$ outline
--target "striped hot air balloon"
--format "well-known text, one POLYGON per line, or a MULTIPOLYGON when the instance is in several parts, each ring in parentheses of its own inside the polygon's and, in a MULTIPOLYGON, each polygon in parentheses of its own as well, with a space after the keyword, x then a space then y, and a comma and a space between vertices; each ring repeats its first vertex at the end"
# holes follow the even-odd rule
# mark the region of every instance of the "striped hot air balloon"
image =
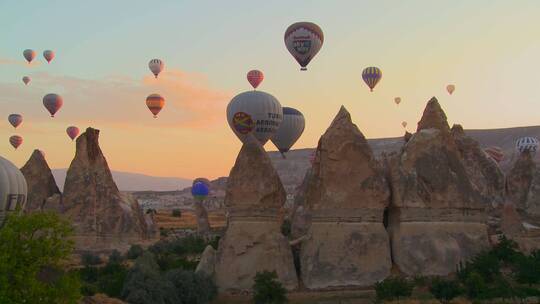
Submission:
POLYGON ((23 118, 22 115, 18 114, 11 114, 8 116, 8 120, 13 127, 16 128, 23 122, 23 118))
POLYGON ((298 22, 289 26, 286 31, 284 37, 285 44, 288 50, 295 59, 301 65, 301 70, 305 71, 308 64, 312 60, 322 47, 324 40, 324 35, 321 28, 316 24, 309 22, 298 22))
POLYGON ((55 117, 54 116, 62 106, 63 104, 63 99, 60 95, 56 94, 46 94, 43 99, 43 103, 45 107, 49 112, 51 115, 51 117, 55 117))
POLYGON ((153 59, 149 61, 149 68, 156 78, 158 78, 159 73, 164 69, 164 64, 162 60, 158 59, 153 59))
POLYGON ((23 142, 23 138, 21 136, 17 135, 14 135, 9 138, 10 145, 11 144, 16 150, 23 142))
POLYGON ((362 73, 362 77, 365 83, 367 84, 371 91, 373 91, 374 87, 375 87, 382 77, 382 73, 380 69, 376 67, 368 67, 364 69, 362 73))
POLYGON ((523 138, 519 138, 516 142, 516 149, 519 153, 528 152, 534 153, 538 150, 539 142, 537 138, 531 137, 521 137, 523 138))
POLYGON ((247 79, 254 89, 256 89, 263 80, 264 78, 264 73, 258 70, 252 70, 247 73, 247 79))
POLYGON ((287 107, 283 107, 283 120, 279 128, 276 133, 271 139, 274 144, 283 155, 290 150, 290 149, 303 133, 305 126, 305 120, 303 114, 299 111, 293 108, 287 107))
POLYGON ((161 95, 157 94, 150 94, 146 99, 146 104, 149 109, 152 113, 154 118, 157 118, 158 113, 161 111, 164 106, 165 102, 165 100, 161 95))
POLYGON ((484 151, 488 157, 489 157, 495 161, 495 162, 499 163, 504 160, 504 156, 505 156, 504 152, 501 148, 496 146, 492 146, 492 147, 485 148, 484 151))

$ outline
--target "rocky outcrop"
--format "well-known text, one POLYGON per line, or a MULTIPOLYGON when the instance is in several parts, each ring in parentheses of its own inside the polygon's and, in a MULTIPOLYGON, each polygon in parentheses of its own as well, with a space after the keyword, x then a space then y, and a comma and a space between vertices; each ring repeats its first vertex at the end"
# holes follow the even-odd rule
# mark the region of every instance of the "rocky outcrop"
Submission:
POLYGON ((446 275, 454 271, 457 264, 470 258, 489 245, 485 211, 492 201, 500 199, 501 190, 498 177, 493 181, 487 176, 492 168, 488 163, 487 157, 479 151, 478 145, 463 134, 459 126, 450 131, 445 114, 436 99, 432 98, 427 105, 416 132, 404 146, 400 153, 390 161, 390 170, 392 190, 392 200, 389 219, 389 230, 392 243, 393 262, 400 270, 409 275, 446 275))
POLYGON ((276 271, 279 281, 288 289, 294 289, 297 285, 297 280, 291 250, 287 240, 280 232, 280 223, 278 219, 278 210, 285 204, 286 194, 278 175, 264 149, 254 137, 250 136, 245 142, 238 156, 229 176, 225 199, 225 203, 228 213, 228 225, 224 236, 220 241, 219 248, 216 256, 215 275, 216 284, 221 290, 236 289, 251 289, 253 282, 253 278, 258 271, 276 271))
POLYGON ((202 253, 200 261, 195 270, 196 273, 202 273, 208 276, 209 277, 213 277, 215 273, 216 253, 216 251, 212 246, 208 245, 202 253))
POLYGON ((28 188, 27 204, 24 210, 30 212, 35 211, 39 211, 43 210, 47 200, 52 196, 61 194, 49 166, 48 165, 43 152, 39 150, 34 150, 31 156, 21 170, 27 182, 28 188))
POLYGON ((99 146, 99 130, 89 128, 76 139, 76 154, 67 172, 62 201, 66 214, 73 222, 76 233, 76 247, 81 248, 93 248, 112 247, 116 248, 122 244, 128 245, 150 236, 144 215, 136 200, 128 194, 120 193, 113 179, 106 160, 99 146))
POLYGON ((301 275, 304 284, 307 288, 314 289, 343 286, 368 286, 390 275, 391 261, 388 235, 383 225, 383 213, 389 202, 390 191, 380 165, 376 160, 364 136, 352 122, 350 115, 343 106, 339 112, 324 135, 320 138, 312 170, 312 175, 309 179, 305 194, 305 211, 310 214, 311 220, 306 240, 302 242, 300 253, 301 275))

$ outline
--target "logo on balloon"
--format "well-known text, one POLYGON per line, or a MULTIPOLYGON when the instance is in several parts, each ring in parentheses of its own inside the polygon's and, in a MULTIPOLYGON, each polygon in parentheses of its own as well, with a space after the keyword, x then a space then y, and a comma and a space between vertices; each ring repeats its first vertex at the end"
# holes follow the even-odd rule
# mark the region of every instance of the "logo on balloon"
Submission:
POLYGON ((234 114, 233 119, 233 125, 236 131, 242 134, 246 134, 250 133, 253 129, 254 125, 254 121, 252 119, 250 115, 244 112, 238 112, 234 114))
POLYGON ((308 53, 310 51, 311 47, 311 40, 302 39, 298 39, 294 38, 296 39, 293 42, 293 47, 295 50, 297 52, 302 55, 304 55, 308 53))

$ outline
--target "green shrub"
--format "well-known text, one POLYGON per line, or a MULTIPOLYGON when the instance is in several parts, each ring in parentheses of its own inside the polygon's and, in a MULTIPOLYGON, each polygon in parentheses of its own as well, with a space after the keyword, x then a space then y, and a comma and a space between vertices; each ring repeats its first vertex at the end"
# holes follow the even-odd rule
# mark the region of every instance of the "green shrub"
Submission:
POLYGON ((530 256, 526 256, 522 255, 517 257, 514 264, 514 273, 516 281, 520 283, 529 285, 536 284, 540 283, 540 260, 537 260, 534 255, 531 254, 530 256))
POLYGON ((177 297, 182 304, 207 304, 217 296, 217 288, 212 279, 202 274, 194 274, 196 273, 176 269, 167 272, 166 277, 174 286, 177 293, 177 297))
POLYGON ((517 251, 518 246, 516 242, 510 239, 508 239, 503 235, 499 238, 499 242, 492 248, 491 253, 500 261, 506 263, 512 263, 517 256, 522 255, 519 251, 517 251))
POLYGON ((160 236, 163 237, 167 237, 169 234, 169 230, 165 228, 161 227, 159 229, 160 232, 160 236))
POLYGON ((173 209, 172 212, 172 216, 175 217, 181 217, 182 215, 182 211, 179 209, 173 209))
POLYGON ((471 272, 468 276, 464 283, 467 296, 471 299, 476 299, 481 298, 483 294, 487 290, 487 286, 485 281, 481 275, 479 273, 475 272, 471 272))
POLYGON ((501 263, 495 254, 491 252, 486 251, 480 253, 471 260, 464 265, 460 263, 457 273, 459 279, 464 283, 469 277, 472 272, 476 272, 478 274, 482 277, 484 281, 488 282, 492 282, 494 278, 500 274, 501 263))
POLYGON ((157 262, 159 266, 161 271, 166 271, 174 269, 195 270, 199 262, 189 260, 183 257, 178 256, 173 254, 164 253, 157 256, 156 262, 157 262))
POLYGON ((101 264, 102 262, 101 258, 97 255, 91 252, 87 251, 88 252, 83 252, 81 255, 81 262, 83 265, 84 266, 93 266, 101 264))
POLYGON ((400 277, 391 277, 375 284, 375 288, 377 299, 381 301, 388 300, 392 300, 396 299, 399 301, 400 298, 406 297, 410 297, 414 286, 409 282, 405 279, 400 277))
POLYGON ((108 259, 108 263, 114 263, 118 264, 123 262, 123 258, 121 253, 117 250, 113 250, 111 254, 109 255, 108 259))
POLYGON ((447 280, 439 278, 435 278, 432 282, 430 287, 430 291, 433 295, 436 298, 443 303, 448 303, 454 298, 460 295, 462 291, 458 281, 452 280, 447 280))
POLYGON ((285 237, 289 237, 291 235, 291 231, 292 227, 291 222, 289 219, 284 219, 281 225, 281 232, 285 237))
POLYGON ((100 292, 106 294, 111 297, 120 298, 121 294, 128 270, 123 264, 109 261, 107 265, 101 269, 99 275, 97 283, 100 292))
POLYGON ((254 284, 252 288, 253 292, 253 300, 255 304, 282 304, 288 302, 286 294, 286 289, 282 285, 277 279, 277 274, 275 271, 271 272, 267 271, 258 272, 257 273, 254 279, 254 284))
POLYGON ((126 258, 130 260, 134 260, 141 256, 143 254, 144 250, 142 246, 137 244, 134 244, 133 246, 132 244, 126 254, 126 258))
POLYGON ((218 250, 220 238, 221 238, 220 236, 216 236, 212 238, 208 243, 208 245, 210 245, 216 250, 218 250))

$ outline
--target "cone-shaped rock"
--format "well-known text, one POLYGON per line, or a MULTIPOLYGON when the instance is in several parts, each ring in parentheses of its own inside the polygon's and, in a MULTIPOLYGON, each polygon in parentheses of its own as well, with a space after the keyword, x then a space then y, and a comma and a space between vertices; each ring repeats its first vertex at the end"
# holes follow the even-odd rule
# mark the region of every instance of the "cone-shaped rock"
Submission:
POLYGON ((392 159, 390 165, 392 192, 392 204, 390 208, 389 229, 392 241, 393 260, 400 270, 409 275, 445 275, 454 271, 457 264, 470 258, 489 245, 488 239, 485 210, 494 199, 500 201, 500 179, 492 183, 488 175, 496 171, 489 163, 477 143, 466 137, 460 127, 456 126, 451 135, 446 116, 435 98, 428 102, 422 118, 418 125, 418 131, 406 144, 400 154, 392 159))
POLYGON ((539 188, 540 184, 539 177, 540 173, 536 166, 531 153, 525 152, 520 154, 517 160, 507 176, 507 185, 508 197, 514 204, 518 212, 526 216, 536 214, 540 217, 540 190, 539 188))
POLYGON ((106 160, 99 146, 99 130, 89 128, 76 139, 76 154, 67 172, 64 189, 63 202, 67 215, 73 222, 76 229, 76 235, 77 247, 92 246, 92 248, 107 247, 116 247, 140 240, 148 236, 148 228, 143 214, 136 200, 129 196, 120 193, 114 181, 106 160))
POLYGON ((320 138, 313 167, 313 171, 308 183, 305 196, 305 210, 311 214, 311 223, 306 240, 301 244, 301 273, 304 285, 311 289, 315 289, 342 286, 368 286, 390 275, 391 261, 388 235, 383 225, 383 213, 389 202, 390 191, 380 165, 376 160, 364 136, 352 122, 350 115, 342 106, 339 112, 324 135, 320 138))
POLYGON ((238 156, 229 176, 226 193, 225 202, 229 216, 228 226, 224 236, 220 242, 216 258, 215 275, 216 283, 221 290, 236 289, 251 289, 254 277, 258 271, 276 271, 279 280, 288 290, 297 287, 297 280, 291 250, 287 240, 280 232, 280 224, 278 220, 278 210, 286 202, 286 194, 278 175, 264 149, 254 137, 250 136, 245 142, 238 156))
POLYGON ((30 212, 43 210, 45 204, 47 199, 55 195, 60 195, 60 192, 50 168, 46 161, 43 153, 39 150, 34 150, 31 156, 21 170, 28 184, 28 195, 25 210, 30 212))

